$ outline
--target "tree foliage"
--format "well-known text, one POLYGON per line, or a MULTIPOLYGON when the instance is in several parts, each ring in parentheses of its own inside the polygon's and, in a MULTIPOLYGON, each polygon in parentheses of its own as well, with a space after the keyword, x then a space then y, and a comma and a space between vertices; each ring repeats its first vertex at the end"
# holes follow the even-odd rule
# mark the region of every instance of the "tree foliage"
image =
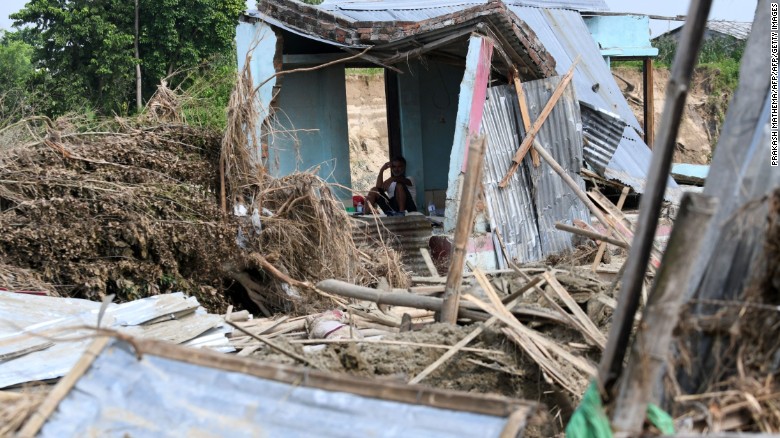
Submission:
MULTIPOLYGON (((21 38, 34 47, 33 60, 37 68, 43 73, 36 78, 36 86, 45 88, 52 95, 46 112, 58 114, 87 104, 104 113, 125 113, 133 107, 135 83, 134 32, 135 5, 133 1, 121 0, 30 0, 24 8, 11 16, 16 27, 27 25, 21 38)), ((232 47, 238 17, 244 6, 243 0, 139 0, 140 12, 140 25, 139 40, 144 96, 148 99, 162 79, 175 72, 192 68, 216 54, 229 52, 232 47)), ((175 77, 169 80, 175 85, 180 79, 175 77)))
POLYGON ((33 47, 22 41, 14 39, 12 35, 0 30, 0 120, 9 121, 16 114, 23 112, 26 104, 27 88, 34 73, 34 69, 31 60, 33 47))

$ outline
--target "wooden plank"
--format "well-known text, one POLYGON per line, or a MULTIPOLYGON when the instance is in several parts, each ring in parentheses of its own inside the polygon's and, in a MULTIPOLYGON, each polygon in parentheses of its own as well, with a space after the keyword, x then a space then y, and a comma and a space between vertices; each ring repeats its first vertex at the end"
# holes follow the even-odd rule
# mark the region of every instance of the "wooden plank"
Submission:
POLYGON ((40 406, 31 416, 19 432, 18 437, 34 437, 58 406, 93 363, 97 357, 104 349, 112 338, 105 336, 101 336, 93 341, 79 359, 68 374, 59 381, 40 406))
POLYGON ((509 180, 521 163, 522 159, 532 146, 538 132, 544 123, 560 97, 563 93, 570 82, 573 76, 576 66, 580 59, 579 55, 574 61, 568 71, 554 91, 552 95, 540 114, 538 118, 533 124, 530 129, 526 131, 526 136, 512 159, 513 162, 509 170, 499 184, 499 187, 505 188, 509 180))
POLYGON ((481 176, 485 151, 486 139, 483 135, 477 138, 470 137, 469 142, 469 148, 468 169, 465 175, 463 185, 454 237, 453 247, 440 316, 440 322, 455 324, 458 316, 458 307, 460 300, 460 285, 462 280, 463 270, 466 254, 466 248, 473 226, 473 220, 478 189, 481 184, 481 176))
MULTIPOLYGON (((524 125, 524 129, 526 133, 530 132, 532 125, 530 119, 530 115, 527 104, 527 100, 519 77, 519 73, 515 67, 514 71, 513 78, 522 120, 524 125)), ((541 162, 537 152, 532 148, 531 150, 532 162, 535 168, 540 166, 541 162)), ((519 160, 522 161, 522 156, 519 160)))
POLYGON ((418 248, 432 277, 438 277, 439 275, 438 271, 431 257, 430 253, 427 248, 418 248))
POLYGON ((644 139, 648 147, 652 150, 655 136, 654 135, 654 93, 653 78, 654 74, 653 69, 653 60, 649 57, 643 58, 643 91, 644 127, 645 132, 644 139))

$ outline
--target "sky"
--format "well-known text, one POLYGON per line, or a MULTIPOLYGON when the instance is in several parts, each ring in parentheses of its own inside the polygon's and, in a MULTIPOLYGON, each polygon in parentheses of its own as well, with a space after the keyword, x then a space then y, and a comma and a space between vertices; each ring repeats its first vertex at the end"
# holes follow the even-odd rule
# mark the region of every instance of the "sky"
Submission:
MULTIPOLYGON (((612 11, 617 12, 629 12, 643 14, 669 16, 686 15, 689 5, 689 1, 679 0, 605 0, 612 11)), ((722 19, 736 21, 748 21, 752 22, 757 0, 714 0, 711 12, 710 19, 722 19)), ((28 0, 0 0, 0 29, 10 29, 12 21, 7 16, 17 11, 23 7, 28 0)), ((651 35, 654 36, 679 26, 680 22, 656 20, 651 20, 651 35)), ((254 8, 255 0, 247 0, 248 7, 254 8)))

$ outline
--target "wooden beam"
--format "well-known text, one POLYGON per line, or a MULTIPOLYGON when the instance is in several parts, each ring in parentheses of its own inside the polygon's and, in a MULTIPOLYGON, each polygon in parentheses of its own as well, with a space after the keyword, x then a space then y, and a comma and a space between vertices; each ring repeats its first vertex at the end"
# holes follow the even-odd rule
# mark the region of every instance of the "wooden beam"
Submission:
MULTIPOLYGON (((436 311, 441 311, 443 303, 442 298, 391 292, 385 292, 329 278, 318 283, 317 288, 332 294, 360 300, 372 301, 378 304, 384 304, 436 311)), ((524 307, 516 307, 512 309, 514 316, 524 320, 545 320, 567 325, 567 321, 555 313, 536 308, 524 307)), ((459 317, 482 321, 487 320, 490 316, 481 312, 479 307, 463 301, 459 307, 459 317)))
POLYGON ((462 278, 468 240, 473 228, 473 223, 478 190, 481 185, 481 177, 484 159, 486 139, 484 135, 477 138, 471 137, 469 143, 468 166, 463 184, 451 258, 439 321, 444 323, 455 324, 457 319, 460 296, 460 285, 462 278))
POLYGON ((101 336, 91 343, 87 349, 78 360, 69 373, 61 379, 39 407, 37 411, 33 413, 19 432, 17 436, 26 438, 35 436, 40 430, 43 425, 57 408, 60 403, 67 395, 77 382, 91 366, 96 358, 108 344, 112 337, 101 336))
POLYGON ((644 129, 645 133, 644 138, 646 144, 652 151, 654 140, 654 93, 653 78, 654 74, 653 69, 653 63, 652 58, 648 57, 643 59, 643 99, 644 121, 644 129))
POLYGON ((552 95, 540 114, 538 119, 534 122, 530 129, 526 131, 526 136, 519 148, 516 152, 512 160, 513 162, 509 170, 499 184, 499 187, 505 188, 509 180, 521 163, 522 159, 532 146, 538 132, 544 123, 560 97, 562 95, 573 76, 577 64, 580 60, 579 55, 574 61, 568 71, 554 91, 552 95))
MULTIPOLYGON (((518 100, 522 120, 524 125, 524 129, 527 134, 532 128, 530 119, 530 115, 527 104, 527 100, 519 76, 519 72, 515 68, 513 75, 513 79, 518 100)), ((537 152, 532 147, 531 152, 532 160, 534 167, 538 167, 541 163, 537 152)), ((521 157, 520 161, 522 161, 521 157)))

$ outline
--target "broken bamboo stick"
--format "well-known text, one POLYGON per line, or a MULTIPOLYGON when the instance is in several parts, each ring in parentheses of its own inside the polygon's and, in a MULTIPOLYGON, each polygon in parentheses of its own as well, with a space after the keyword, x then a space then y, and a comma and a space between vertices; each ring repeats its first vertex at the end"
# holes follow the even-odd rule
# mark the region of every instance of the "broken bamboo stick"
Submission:
POLYGON ((534 122, 530 129, 526 131, 526 136, 512 159, 512 164, 503 179, 499 182, 499 187, 505 188, 509 180, 519 166, 523 158, 532 146, 538 132, 554 107, 558 100, 565 90, 572 78, 577 64, 580 58, 579 55, 572 64, 569 70, 558 85, 540 114, 538 118, 534 122))
POLYGON ((622 241, 591 231, 571 226, 558 222, 554 225, 556 229, 568 232, 574 234, 584 236, 595 240, 600 241, 604 244, 608 243, 625 249, 631 248, 628 244, 622 241))
POLYGON ((701 194, 687 193, 682 199, 680 211, 676 219, 675 226, 664 256, 662 267, 658 273, 642 319, 645 323, 641 325, 634 341, 625 377, 621 382, 616 401, 612 424, 616 432, 623 432, 631 435, 641 434, 646 408, 653 397, 652 390, 658 380, 670 349, 672 333, 677 324, 684 295, 688 288, 694 268, 693 264, 687 262, 692 254, 698 254, 717 205, 717 199, 701 194))
POLYGON ((548 272, 542 275, 548 284, 561 301, 567 306, 574 316, 574 319, 583 335, 592 342, 603 350, 607 342, 606 338, 599 330, 596 326, 579 306, 579 305, 558 281, 555 277, 548 272))
MULTIPOLYGON (((513 79, 518 100, 522 121, 524 125, 524 129, 526 133, 530 132, 532 127, 530 119, 530 116, 527 104, 527 100, 520 80, 519 73, 515 67, 513 74, 513 79)), ((534 167, 538 167, 541 163, 537 152, 531 147, 532 164, 533 162, 534 167)), ((517 161, 522 163, 523 156, 517 161)))
POLYGON ((425 248, 418 248, 432 277, 438 277, 439 275, 438 271, 432 259, 429 251, 425 248))
MULTIPOLYGON (((482 325, 472 331, 452 347, 447 352, 409 381, 409 384, 417 384, 448 360, 454 356, 460 350, 465 350, 465 346, 490 327, 499 321, 498 317, 493 316, 482 325)), ((483 288, 492 288, 492 287, 484 274, 478 269, 473 272, 476 278, 483 288)), ((511 308, 518 303, 522 292, 510 300, 508 307, 511 308)), ((525 286, 529 288, 537 284, 540 281, 536 277, 525 286)))
POLYGON ((439 321, 444 323, 455 324, 458 316, 458 307, 460 299, 460 284, 462 279, 468 239, 471 234, 478 188, 481 184, 481 175, 485 150, 486 139, 484 135, 476 138, 470 138, 467 168, 463 183, 456 227, 454 237, 454 242, 439 321))

